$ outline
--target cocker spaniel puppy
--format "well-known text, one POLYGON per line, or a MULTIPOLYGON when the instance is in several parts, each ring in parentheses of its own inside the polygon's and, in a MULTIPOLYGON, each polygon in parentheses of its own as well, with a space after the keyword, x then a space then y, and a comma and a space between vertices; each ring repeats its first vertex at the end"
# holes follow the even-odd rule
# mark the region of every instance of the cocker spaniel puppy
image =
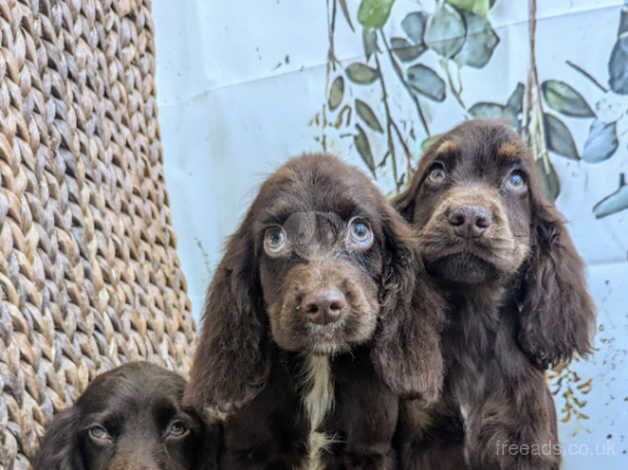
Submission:
POLYGON ((543 194, 531 154, 517 134, 507 126, 489 121, 479 120, 465 122, 437 140, 424 156, 406 192, 397 199, 396 205, 405 218, 415 224, 419 238, 421 257, 448 302, 447 322, 441 339, 446 371, 443 396, 436 406, 428 408, 411 401, 403 403, 400 430, 404 469, 473 469, 534 470, 559 469, 559 461, 554 404, 544 379, 544 372, 550 366, 590 351, 594 321, 594 308, 585 284, 582 261, 575 250, 559 212, 543 194))
POLYGON ((54 417, 45 434, 39 454, 34 463, 35 470, 191 470, 211 467, 217 450, 218 437, 212 434, 195 413, 181 406, 185 382, 181 376, 155 365, 145 362, 134 362, 121 366, 95 378, 72 408, 66 410, 54 417))
POLYGON ((354 468, 376 469, 393 468, 395 458, 391 443, 397 420, 399 397, 417 397, 432 402, 438 395, 442 378, 442 361, 438 341, 442 303, 417 267, 415 243, 410 228, 363 173, 329 155, 307 155, 289 160, 265 181, 237 231, 231 237, 208 290, 201 335, 185 399, 197 408, 223 420, 224 446, 221 458, 221 469, 231 469, 354 468))

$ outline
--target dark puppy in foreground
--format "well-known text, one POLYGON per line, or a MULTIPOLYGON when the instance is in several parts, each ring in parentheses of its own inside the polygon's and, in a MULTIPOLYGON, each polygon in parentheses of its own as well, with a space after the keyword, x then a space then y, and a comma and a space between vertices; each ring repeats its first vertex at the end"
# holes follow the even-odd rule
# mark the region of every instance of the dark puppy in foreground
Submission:
POLYGON ((468 121, 442 137, 426 152, 407 191, 396 200, 398 209, 418 230, 421 254, 428 270, 439 285, 449 304, 442 344, 446 372, 444 393, 439 403, 428 410, 414 401, 405 402, 402 408, 400 431, 405 469, 475 469, 532 470, 559 469, 559 461, 554 404, 544 379, 544 372, 548 367, 590 351, 594 320, 594 308, 585 284, 582 262, 575 250, 559 213, 542 193, 533 159, 517 134, 508 127, 489 121, 468 121))
POLYGON ((181 405, 185 382, 182 377, 156 365, 145 362, 134 362, 122 366, 96 377, 90 384, 73 407, 56 415, 47 430, 34 465, 35 470, 187 470, 202 468, 211 468, 212 455, 211 451, 217 448, 203 423, 193 411, 184 409, 181 405))
POLYGON ((290 160, 265 181, 237 231, 230 238, 208 291, 201 335, 185 400, 224 422, 224 447, 221 459, 221 469, 274 469, 312 468, 347 469, 393 469, 395 458, 391 444, 397 421, 398 397, 416 397, 428 402, 436 399, 442 380, 442 357, 437 343, 442 301, 427 285, 422 272, 417 273, 415 240, 409 227, 363 173, 328 155, 308 155, 290 160))

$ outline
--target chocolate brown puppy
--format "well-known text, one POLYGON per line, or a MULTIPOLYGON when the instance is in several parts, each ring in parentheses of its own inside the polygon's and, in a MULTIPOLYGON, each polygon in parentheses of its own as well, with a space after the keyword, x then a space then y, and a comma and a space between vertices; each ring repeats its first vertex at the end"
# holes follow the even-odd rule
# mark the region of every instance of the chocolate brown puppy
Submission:
POLYGON ((444 393, 438 405, 427 409, 414 401, 403 402, 399 435, 404 469, 558 469, 559 461, 554 404, 543 377, 547 367, 589 352, 594 324, 594 308, 586 287, 582 264, 557 209, 543 194, 531 154, 517 134, 507 126, 491 121, 477 120, 465 122, 437 140, 424 156, 406 192, 395 201, 398 209, 416 228, 422 261, 447 300, 448 310, 442 343, 446 371, 444 393))
POLYGON ((237 231, 229 238, 226 249, 209 288, 199 345, 186 394, 188 402, 222 421, 225 441, 221 460, 222 469, 355 468, 381 469, 394 467, 395 456, 391 444, 396 425, 399 397, 419 397, 427 402, 437 399, 442 380, 442 357, 438 346, 442 304, 417 265, 416 245, 410 228, 362 172, 329 155, 308 155, 290 160, 265 181, 237 231))
POLYGON ((54 417, 43 439, 40 451, 34 464, 35 470, 126 470, 130 469, 163 470, 180 470, 213 469, 218 448, 218 438, 215 432, 211 432, 195 412, 181 406, 185 382, 181 376, 156 365, 145 362, 135 362, 126 364, 96 377, 73 406, 54 417))

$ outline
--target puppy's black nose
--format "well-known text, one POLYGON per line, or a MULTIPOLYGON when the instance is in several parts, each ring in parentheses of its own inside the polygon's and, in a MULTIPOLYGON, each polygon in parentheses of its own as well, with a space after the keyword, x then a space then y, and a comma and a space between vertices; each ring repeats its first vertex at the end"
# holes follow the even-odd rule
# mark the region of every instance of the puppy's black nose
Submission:
POLYGON ((453 227, 456 234, 462 237, 469 238, 476 238, 481 236, 492 223, 492 215, 490 211, 482 206, 474 205, 462 205, 452 210, 448 216, 448 221, 453 227))
POLYGON ((336 322, 341 316, 347 304, 346 298, 343 293, 336 289, 317 290, 307 295, 302 300, 301 306, 309 321, 316 324, 324 325, 336 322))

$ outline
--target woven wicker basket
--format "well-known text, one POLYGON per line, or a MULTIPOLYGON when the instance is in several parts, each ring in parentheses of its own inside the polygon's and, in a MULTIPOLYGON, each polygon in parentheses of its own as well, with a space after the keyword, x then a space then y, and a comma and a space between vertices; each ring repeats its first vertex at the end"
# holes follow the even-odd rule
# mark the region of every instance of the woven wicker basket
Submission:
POLYGON ((185 282, 179 266, 163 174, 154 85, 154 49, 149 0, 0 0, 0 469, 29 469, 28 459, 36 450, 39 436, 52 413, 69 405, 94 375, 127 360, 144 358, 186 373, 195 336, 185 282))

